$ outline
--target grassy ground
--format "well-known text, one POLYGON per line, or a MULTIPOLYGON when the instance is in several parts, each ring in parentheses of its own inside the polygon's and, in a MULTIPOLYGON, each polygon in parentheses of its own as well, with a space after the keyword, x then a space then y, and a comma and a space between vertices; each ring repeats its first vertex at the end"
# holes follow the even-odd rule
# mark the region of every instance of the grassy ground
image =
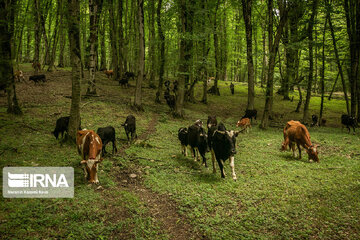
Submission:
MULTIPOLYGON (((144 112, 133 112, 130 106, 134 88, 122 89, 114 81, 108 80, 100 72, 98 76, 100 98, 84 99, 81 105, 82 126, 91 129, 111 125, 116 128, 119 152, 114 155, 108 155, 100 166, 99 178, 101 187, 89 185, 85 182, 75 147, 58 141, 50 134, 58 117, 69 115, 71 86, 68 71, 58 71, 47 75, 49 82, 36 86, 32 83, 19 83, 18 90, 20 101, 23 105, 24 116, 6 115, 6 96, 0 96, 0 137, 0 167, 11 166, 72 166, 75 170, 75 197, 71 199, 5 199, 1 197, 0 206, 0 239, 52 239, 56 238, 79 239, 310 239, 358 239, 360 232, 360 191, 359 136, 341 132, 339 117, 345 110, 343 101, 339 99, 325 102, 325 115, 328 127, 309 129, 313 143, 320 144, 320 163, 308 163, 305 153, 302 160, 294 159, 291 153, 279 151, 282 140, 282 128, 286 121, 301 119, 302 115, 294 112, 297 102, 296 93, 294 102, 284 101, 277 95, 274 102, 275 119, 268 130, 260 130, 255 123, 249 134, 241 134, 237 140, 237 154, 235 158, 235 166, 238 179, 235 183, 230 176, 230 168, 226 162, 226 178, 221 180, 219 172, 212 174, 211 157, 207 154, 209 169, 180 154, 180 145, 177 139, 178 127, 188 126, 197 119, 206 120, 208 114, 214 114, 229 128, 235 129, 235 123, 244 112, 246 105, 246 86, 241 84, 235 86, 236 96, 230 96, 228 83, 220 82, 221 97, 209 96, 209 104, 187 104, 184 119, 172 119, 167 105, 154 105, 153 100, 155 95, 153 90, 144 88, 144 112), (127 146, 125 132, 120 126, 128 114, 136 115, 139 139, 135 144, 127 146), (129 176, 136 173, 135 179, 129 176)), ((264 103, 263 90, 258 88, 255 104, 260 114, 264 103)), ((318 112, 320 97, 313 97, 310 106, 311 114, 318 112)), ((200 84, 196 89, 195 96, 201 96, 200 84)), ((23 68, 28 75, 29 66, 25 65, 23 68)))

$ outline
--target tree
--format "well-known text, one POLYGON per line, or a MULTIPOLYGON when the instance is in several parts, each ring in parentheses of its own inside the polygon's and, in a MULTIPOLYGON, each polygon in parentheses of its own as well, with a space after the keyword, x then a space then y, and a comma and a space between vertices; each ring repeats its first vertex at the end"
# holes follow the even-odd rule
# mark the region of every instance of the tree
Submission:
POLYGON ((144 23, 144 13, 143 9, 144 1, 142 0, 138 0, 138 15, 139 35, 139 49, 138 68, 138 72, 136 81, 135 98, 134 104, 135 108, 139 110, 143 110, 142 103, 142 84, 144 72, 145 62, 145 54, 144 23))
POLYGON ((242 0, 243 14, 245 25, 246 32, 247 50, 247 56, 248 78, 248 98, 247 109, 249 110, 253 110, 254 108, 254 99, 255 95, 254 86, 254 66, 253 62, 252 43, 252 29, 251 16, 252 0, 242 0))
MULTIPOLYGON (((33 63, 40 63, 40 50, 41 36, 41 32, 40 13, 40 1, 38 0, 34 0, 34 6, 35 24, 35 49, 34 54, 33 63)), ((38 68, 35 68, 35 74, 38 74, 38 68)))
POLYGON ((162 29, 161 18, 161 14, 162 0, 158 0, 157 13, 157 24, 158 28, 159 44, 158 49, 159 47, 160 52, 159 57, 159 61, 158 61, 160 65, 159 68, 159 75, 158 90, 157 90, 155 102, 160 103, 160 97, 162 92, 163 86, 163 80, 165 61, 165 37, 162 29))
POLYGON ((307 92, 304 106, 303 121, 305 123, 308 117, 308 113, 311 95, 312 86, 313 80, 314 61, 313 56, 313 44, 314 46, 313 37, 313 29, 315 22, 315 18, 317 11, 317 0, 313 0, 312 3, 312 10, 309 22, 308 29, 308 38, 309 58, 309 72, 307 86, 307 92))
POLYGON ((155 84, 154 83, 155 79, 156 65, 156 56, 155 51, 156 47, 155 40, 155 0, 153 0, 149 2, 149 29, 149 60, 150 64, 149 73, 149 87, 154 88, 155 88, 155 84))
POLYGON ((68 18, 68 35, 70 46, 70 58, 72 70, 72 74, 71 78, 72 82, 72 93, 71 104, 69 125, 68 130, 68 134, 71 140, 75 140, 77 131, 80 124, 80 113, 81 89, 80 84, 81 80, 80 73, 81 60, 80 41, 80 32, 79 27, 80 17, 80 5, 79 1, 75 0, 68 0, 68 4, 67 8, 68 12, 67 16, 68 18))

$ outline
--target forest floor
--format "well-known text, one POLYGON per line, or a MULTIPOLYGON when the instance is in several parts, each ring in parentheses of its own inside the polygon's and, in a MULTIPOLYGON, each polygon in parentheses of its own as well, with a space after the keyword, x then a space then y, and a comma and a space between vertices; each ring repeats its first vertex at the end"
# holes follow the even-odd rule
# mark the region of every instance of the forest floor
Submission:
MULTIPOLYGON (((209 96, 207 105, 199 103, 186 103, 184 119, 173 119, 164 100, 162 105, 154 104, 155 90, 143 87, 144 112, 136 112, 131 107, 135 82, 131 80, 129 89, 121 88, 117 82, 106 78, 103 73, 97 73, 98 97, 82 99, 81 106, 82 127, 95 130, 99 127, 114 126, 117 133, 118 154, 111 154, 111 143, 107 147, 108 152, 99 168, 100 185, 91 185, 86 183, 79 163, 80 159, 74 146, 62 143, 51 134, 57 118, 68 115, 70 107, 71 86, 70 71, 63 69, 46 74, 48 82, 36 85, 29 81, 17 84, 17 93, 24 113, 21 117, 6 114, 6 95, 0 94, 0 167, 11 166, 72 166, 75 173, 75 196, 71 199, 12 199, 0 197, 0 239, 54 239, 58 238, 75 239, 280 239, 357 239, 360 234, 360 148, 359 133, 349 134, 341 128, 340 117, 345 111, 345 104, 341 98, 325 101, 324 116, 327 120, 327 127, 309 127, 313 144, 320 144, 319 153, 320 163, 310 163, 303 151, 303 160, 293 159, 291 152, 279 152, 282 140, 282 128, 288 120, 302 119, 302 114, 294 112, 299 97, 294 92, 294 102, 284 101, 276 95, 274 101, 274 119, 266 131, 258 128, 264 103, 264 90, 257 87, 255 105, 260 116, 249 133, 240 135, 237 139, 237 154, 234 159, 238 179, 235 183, 230 176, 230 166, 225 166, 226 178, 221 180, 219 172, 212 174, 211 155, 207 154, 209 169, 181 154, 177 133, 178 128, 191 125, 197 118, 206 121, 208 115, 214 115, 230 129, 235 129, 236 121, 244 114, 247 99, 245 83, 235 83, 235 96, 230 95, 229 83, 220 81, 221 97, 209 96), (121 126, 128 114, 136 116, 138 139, 131 145, 127 144, 125 132, 121 126)), ((311 100, 310 115, 319 112, 320 98, 315 95, 311 100)), ((21 65, 26 78, 31 74, 30 65, 21 65)), ((195 89, 196 100, 200 100, 202 90, 200 84, 195 89)), ((86 80, 82 80, 82 93, 86 92, 86 80)))

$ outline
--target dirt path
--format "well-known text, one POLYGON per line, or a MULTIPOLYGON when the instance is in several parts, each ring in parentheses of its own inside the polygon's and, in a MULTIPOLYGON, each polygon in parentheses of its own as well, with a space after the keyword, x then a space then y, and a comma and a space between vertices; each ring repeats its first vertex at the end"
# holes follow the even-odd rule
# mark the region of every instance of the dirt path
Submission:
MULTIPOLYGON (((150 189, 146 188, 143 184, 143 181, 141 167, 137 164, 135 159, 134 163, 135 167, 130 169, 123 169, 116 173, 118 185, 119 188, 134 193, 143 202, 144 202, 149 211, 150 216, 156 220, 163 232, 168 234, 171 239, 189 240, 190 239, 207 239, 207 238, 193 229, 192 225, 190 225, 188 219, 178 213, 176 203, 174 200, 170 199, 168 195, 155 193, 150 189), (130 177, 130 175, 136 173, 136 177, 130 177)), ((158 117, 155 113, 148 125, 147 130, 138 137, 138 140, 143 141, 147 139, 152 134, 156 132, 157 118, 158 117)), ((125 151, 128 145, 124 145, 119 152, 125 156, 125 151)))

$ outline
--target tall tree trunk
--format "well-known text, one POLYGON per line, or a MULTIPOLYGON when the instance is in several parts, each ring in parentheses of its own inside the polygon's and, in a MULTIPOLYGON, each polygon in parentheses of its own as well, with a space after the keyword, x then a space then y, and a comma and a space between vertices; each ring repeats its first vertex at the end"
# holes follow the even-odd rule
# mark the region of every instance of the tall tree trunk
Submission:
POLYGON ((327 1, 326 0, 327 10, 327 14, 326 16, 329 23, 329 27, 331 31, 331 34, 333 42, 334 51, 338 68, 342 83, 345 101, 347 110, 347 114, 350 114, 350 109, 349 102, 348 98, 346 85, 344 75, 342 70, 342 66, 340 62, 340 59, 336 43, 335 35, 330 12, 331 11, 330 9, 331 7, 329 2, 327 1))
POLYGON ((322 50, 322 65, 320 73, 321 77, 320 81, 321 95, 321 100, 319 118, 319 124, 323 123, 322 122, 323 114, 324 96, 325 88, 324 84, 325 74, 325 51, 326 27, 328 18, 326 18, 325 21, 323 33, 322 50))
POLYGON ((86 94, 89 95, 97 95, 96 88, 95 74, 96 70, 96 55, 98 34, 98 30, 99 18, 101 13, 102 7, 102 0, 89 0, 89 4, 90 26, 90 38, 89 36, 90 44, 89 65, 89 77, 87 90, 86 94))
POLYGON ((0 1, 0 54, 1 58, 0 65, 0 85, 2 88, 6 88, 7 94, 8 105, 7 112, 13 114, 23 114, 17 100, 16 92, 15 81, 13 73, 13 61, 15 56, 14 51, 14 36, 13 38, 14 30, 14 21, 15 1, 6 0, 4 1, 0 1))
POLYGON ((113 0, 110 0, 109 3, 109 12, 110 30, 109 34, 110 33, 111 46, 112 52, 111 50, 112 56, 112 65, 114 73, 114 77, 116 81, 119 80, 119 72, 118 59, 117 40, 116 21, 114 11, 114 5, 113 0))
POLYGON ((57 8, 56 21, 54 30, 53 41, 53 46, 51 50, 51 52, 49 64, 47 71, 52 71, 53 68, 55 64, 55 56, 57 47, 58 39, 59 25, 61 25, 63 16, 61 9, 62 9, 62 2, 61 0, 57 0, 57 8))
POLYGON ((119 25, 119 55, 118 53, 119 58, 118 62, 119 66, 119 77, 123 75, 125 71, 124 70, 124 38, 123 19, 123 0, 120 0, 119 3, 119 7, 118 11, 119 19, 118 21, 119 25))
POLYGON ((242 0, 243 11, 243 15, 244 19, 246 32, 247 48, 247 56, 248 78, 248 96, 247 109, 249 110, 253 110, 254 108, 254 99, 255 95, 254 86, 254 66, 253 62, 252 43, 252 27, 251 16, 252 0, 242 0))
POLYGON ((71 102, 70 117, 68 129, 68 133, 71 141, 75 141, 77 132, 80 124, 80 112, 81 90, 80 84, 81 80, 80 70, 81 64, 80 37, 79 23, 80 21, 80 2, 76 0, 68 0, 68 31, 70 47, 71 58, 72 76, 72 95, 71 102))
POLYGON ((308 44, 309 52, 309 72, 307 86, 307 91, 305 103, 304 108, 303 118, 303 122, 306 122, 308 117, 309 107, 311 95, 311 91, 313 80, 313 75, 314 65, 313 60, 314 62, 313 55, 313 44, 314 46, 313 39, 313 27, 315 22, 314 22, 317 10, 317 0, 313 0, 311 17, 310 18, 308 29, 308 34, 309 46, 308 44))
MULTIPOLYGON (((35 49, 33 63, 40 63, 40 51, 41 35, 41 31, 40 12, 40 0, 34 0, 34 4, 35 22, 35 49)), ((35 72, 34 73, 35 75, 38 74, 38 68, 35 68, 35 72)))
POLYGON ((274 76, 274 72, 276 55, 278 51, 278 49, 284 26, 287 20, 287 15, 288 11, 285 5, 280 11, 280 20, 278 28, 275 37, 273 37, 273 20, 274 16, 273 9, 273 0, 268 0, 268 14, 269 18, 268 27, 268 33, 269 45, 268 43, 269 51, 269 59, 268 68, 267 81, 265 101, 265 105, 262 119, 260 127, 263 128, 267 128, 269 124, 269 117, 271 113, 272 109, 273 99, 273 94, 274 82, 273 84, 274 76))
POLYGON ((149 69, 150 69, 149 76, 149 87, 151 88, 155 88, 155 83, 154 85, 155 78, 156 66, 155 41, 155 0, 151 0, 149 4, 150 4, 149 9, 149 56, 149 60, 151 65, 149 69))
POLYGON ((215 77, 214 82, 215 94, 219 96, 220 94, 218 86, 218 82, 220 75, 220 61, 219 57, 220 57, 219 49, 219 45, 217 23, 217 13, 219 6, 220 2, 221 1, 217 0, 216 8, 215 10, 213 24, 214 34, 213 32, 214 45, 215 55, 214 53, 215 59, 215 77))
POLYGON ((267 64, 268 60, 267 58, 268 54, 266 46, 266 27, 263 27, 262 40, 263 57, 262 62, 261 83, 261 87, 265 87, 264 86, 267 81, 267 64))
POLYGON ((102 19, 103 23, 101 29, 100 27, 100 32, 101 38, 100 36, 101 48, 101 54, 100 67, 100 71, 106 70, 107 69, 106 62, 106 20, 107 18, 105 16, 105 8, 104 11, 102 19))
POLYGON ((159 75, 158 90, 157 90, 155 102, 160 103, 160 97, 162 92, 163 86, 163 80, 165 61, 165 37, 163 31, 162 32, 161 16, 162 0, 158 0, 157 13, 157 21, 159 40, 159 48, 160 52, 159 57, 159 61, 158 61, 160 65, 159 68, 159 75))
POLYGON ((139 48, 138 67, 138 71, 136 83, 135 95, 135 99, 134 104, 135 108, 139 110, 143 110, 142 103, 142 84, 144 72, 145 62, 145 46, 144 25, 144 12, 143 10, 144 0, 138 0, 138 14, 139 36, 139 48))
MULTIPOLYGON (((64 23, 62 22, 59 27, 60 42, 59 46, 60 44, 59 54, 58 67, 64 68, 65 64, 64 63, 64 53, 66 42, 66 38, 65 34, 64 23)), ((61 13, 62 14, 64 14, 63 9, 61 13)))
MULTIPOLYGON (((207 104, 207 81, 208 77, 207 64, 208 55, 210 48, 207 46, 209 42, 210 35, 208 31, 206 29, 206 18, 202 18, 201 21, 201 34, 202 36, 200 42, 200 48, 202 51, 202 61, 200 67, 201 76, 203 81, 203 90, 202 103, 207 104)), ((201 0, 201 10, 205 12, 206 6, 206 0, 201 0)), ((210 19, 210 14, 208 11, 208 19, 210 19)))
MULTIPOLYGON (((50 1, 48 2, 46 2, 46 4, 44 8, 44 11, 41 10, 41 7, 39 11, 40 17, 40 25, 41 31, 43 35, 45 48, 45 54, 44 65, 49 65, 50 61, 50 48, 48 39, 46 31, 46 18, 50 5, 52 2, 50 1)), ((49 29, 51 26, 51 24, 49 24, 49 29)))
POLYGON ((29 63, 31 61, 30 58, 30 51, 31 45, 30 47, 31 39, 31 32, 33 31, 28 28, 30 27, 27 27, 27 31, 26 46, 25 61, 27 63, 29 63))

